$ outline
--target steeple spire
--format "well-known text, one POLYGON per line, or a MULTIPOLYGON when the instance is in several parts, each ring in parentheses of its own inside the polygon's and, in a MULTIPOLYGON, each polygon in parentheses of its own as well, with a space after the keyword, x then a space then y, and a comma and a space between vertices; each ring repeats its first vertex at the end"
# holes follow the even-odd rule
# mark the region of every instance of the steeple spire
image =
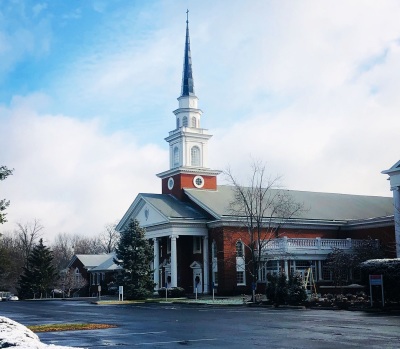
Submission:
POLYGON ((194 84, 192 72, 192 68, 191 55, 190 46, 189 29, 189 25, 188 16, 189 10, 187 10, 186 32, 186 36, 184 56, 183 70, 182 79, 182 87, 181 96, 195 96, 194 89, 194 84))

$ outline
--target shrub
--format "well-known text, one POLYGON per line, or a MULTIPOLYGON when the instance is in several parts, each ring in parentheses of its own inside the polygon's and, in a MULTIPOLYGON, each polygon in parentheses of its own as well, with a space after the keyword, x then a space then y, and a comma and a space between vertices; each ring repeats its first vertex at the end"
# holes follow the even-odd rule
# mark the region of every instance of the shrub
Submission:
POLYGON ((279 275, 274 275, 268 274, 267 278, 268 282, 266 292, 267 298, 277 304, 277 305, 285 303, 288 297, 288 285, 286 277, 286 274, 282 273, 277 274, 279 275))
POLYGON ((288 286, 287 291, 287 300, 289 304, 299 304, 306 300, 307 298, 307 293, 303 284, 303 282, 300 274, 297 273, 289 278, 288 286))
MULTIPOLYGON (((173 298, 175 298, 184 297, 186 294, 184 289, 180 287, 175 287, 171 288, 168 288, 167 291, 167 296, 173 298)), ((165 297, 166 290, 163 286, 163 288, 158 289, 158 293, 160 297, 165 297)))
POLYGON ((360 266, 362 274, 362 280, 365 285, 369 285, 369 275, 383 275, 383 284, 384 288, 385 300, 392 301, 400 301, 400 292, 398 291, 400 288, 400 257, 395 259, 378 259, 370 260, 363 262, 360 266))

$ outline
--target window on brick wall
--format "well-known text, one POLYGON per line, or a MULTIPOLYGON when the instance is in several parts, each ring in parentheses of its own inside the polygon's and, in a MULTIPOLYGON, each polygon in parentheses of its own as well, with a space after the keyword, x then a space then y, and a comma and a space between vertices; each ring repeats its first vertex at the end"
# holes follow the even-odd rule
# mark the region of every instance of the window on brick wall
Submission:
POLYGON ((218 284, 218 268, 217 249, 217 245, 215 241, 213 241, 211 246, 212 262, 212 281, 216 287, 218 284))
POLYGON ((245 285, 245 275, 244 271, 238 271, 236 272, 237 284, 240 285, 245 285))
POLYGON ((242 241, 238 240, 236 243, 236 271, 237 285, 245 285, 246 283, 245 268, 244 245, 242 241))

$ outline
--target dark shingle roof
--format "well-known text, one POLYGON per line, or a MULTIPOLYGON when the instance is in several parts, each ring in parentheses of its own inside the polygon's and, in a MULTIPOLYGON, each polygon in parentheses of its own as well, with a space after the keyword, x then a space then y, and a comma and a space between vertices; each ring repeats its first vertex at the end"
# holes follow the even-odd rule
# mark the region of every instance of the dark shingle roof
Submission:
MULTIPOLYGON (((304 204, 305 211, 298 218, 317 220, 336 220, 341 221, 356 220, 388 216, 393 215, 393 203, 392 198, 388 197, 371 196, 343 194, 286 190, 296 202, 304 204)), ((216 191, 212 191, 195 189, 185 189, 185 193, 195 202, 208 212, 218 218, 231 215, 229 208, 229 203, 232 202, 234 194, 232 186, 220 185, 216 191)))
POLYGON ((140 194, 143 199, 147 202, 153 206, 162 213, 165 217, 170 218, 181 218, 202 219, 206 219, 207 217, 206 213, 199 209, 194 206, 191 202, 187 202, 181 201, 171 195, 161 194, 149 194, 140 194))

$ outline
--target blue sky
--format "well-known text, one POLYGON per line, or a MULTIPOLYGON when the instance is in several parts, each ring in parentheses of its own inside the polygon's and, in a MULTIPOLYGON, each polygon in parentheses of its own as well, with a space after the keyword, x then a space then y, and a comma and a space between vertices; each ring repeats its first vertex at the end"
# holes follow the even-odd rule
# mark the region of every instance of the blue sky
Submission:
POLYGON ((282 175, 282 184, 289 189, 390 196, 388 181, 380 172, 399 160, 400 24, 397 17, 400 7, 399 1, 227 1, 130 1, 126 0, 104 1, 46 1, 0 0, 0 164, 15 169, 14 175, 0 184, 1 196, 11 200, 8 216, 9 222, 0 227, 0 232, 12 232, 16 223, 40 219, 48 239, 60 232, 96 235, 106 224, 119 220, 139 192, 160 192, 161 186, 156 174, 167 169, 168 148, 164 138, 176 126, 172 111, 178 107, 183 57, 186 11, 188 7, 195 88, 203 114, 202 125, 214 135, 210 143, 209 166, 223 170, 229 166, 245 179, 252 158, 263 160, 272 176, 282 175))

